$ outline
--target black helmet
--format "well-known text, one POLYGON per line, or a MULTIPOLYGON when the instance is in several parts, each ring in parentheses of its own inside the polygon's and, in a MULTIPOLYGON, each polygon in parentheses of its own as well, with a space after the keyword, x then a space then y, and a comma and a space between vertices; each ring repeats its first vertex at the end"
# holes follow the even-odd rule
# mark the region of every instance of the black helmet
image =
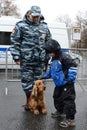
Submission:
POLYGON ((60 45, 56 40, 52 39, 49 40, 45 43, 44 48, 45 49, 47 53, 54 52, 55 53, 61 50, 61 46, 60 45))

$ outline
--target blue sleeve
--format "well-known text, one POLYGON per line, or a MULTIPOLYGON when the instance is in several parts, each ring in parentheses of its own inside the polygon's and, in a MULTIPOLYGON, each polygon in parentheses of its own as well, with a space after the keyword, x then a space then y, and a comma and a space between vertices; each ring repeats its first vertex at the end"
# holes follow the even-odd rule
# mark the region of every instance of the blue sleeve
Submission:
POLYGON ((62 86, 66 84, 67 82, 65 78, 65 76, 62 69, 62 65, 60 61, 56 60, 52 62, 54 63, 51 64, 51 76, 56 86, 62 86))
POLYGON ((44 78, 51 78, 51 72, 50 67, 46 72, 44 76, 44 78))
POLYGON ((77 67, 70 67, 68 71, 68 80, 72 82, 75 82, 76 81, 77 71, 77 67))

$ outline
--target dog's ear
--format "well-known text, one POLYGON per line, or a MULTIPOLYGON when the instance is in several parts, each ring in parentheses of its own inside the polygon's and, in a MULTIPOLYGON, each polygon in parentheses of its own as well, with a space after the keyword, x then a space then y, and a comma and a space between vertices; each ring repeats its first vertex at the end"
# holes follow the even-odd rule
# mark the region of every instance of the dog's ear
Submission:
POLYGON ((44 90, 46 90, 46 87, 43 80, 41 80, 41 84, 44 86, 44 90))
POLYGON ((37 87, 38 86, 34 85, 32 93, 36 98, 37 96, 37 92, 38 94, 37 90, 38 92, 37 87))
POLYGON ((38 91, 37 87, 35 87, 34 92, 35 97, 37 97, 38 91))

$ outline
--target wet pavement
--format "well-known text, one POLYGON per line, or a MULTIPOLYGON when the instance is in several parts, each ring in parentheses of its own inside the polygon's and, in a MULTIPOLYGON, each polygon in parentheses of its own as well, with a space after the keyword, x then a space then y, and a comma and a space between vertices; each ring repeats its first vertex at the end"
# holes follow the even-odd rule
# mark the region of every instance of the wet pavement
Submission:
MULTIPOLYGON (((54 86, 53 82, 51 81, 46 82, 46 87, 45 94, 47 110, 47 115, 41 115, 43 114, 37 115, 37 116, 30 112, 29 111, 27 112, 23 109, 22 105, 25 104, 25 96, 23 90, 22 92, 21 83, 19 82, 7 82, 2 78, 0 78, 0 130, 61 130, 65 129, 58 126, 59 122, 64 118, 57 118, 55 119, 51 117, 51 112, 54 112, 55 110, 54 106, 53 105, 53 98, 52 98, 54 86), (8 92, 6 96, 5 92, 6 86, 8 88, 8 92)), ((86 130, 87 128, 87 81, 77 81, 75 85, 76 91, 76 96, 77 94, 76 101, 77 111, 75 120, 76 124, 76 126, 74 127, 64 128, 67 130, 86 130)))

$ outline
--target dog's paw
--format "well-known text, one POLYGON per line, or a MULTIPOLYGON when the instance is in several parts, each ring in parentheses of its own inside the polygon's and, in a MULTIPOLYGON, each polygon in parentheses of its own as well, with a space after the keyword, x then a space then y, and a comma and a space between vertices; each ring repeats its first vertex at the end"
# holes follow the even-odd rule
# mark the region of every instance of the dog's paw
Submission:
POLYGON ((37 110, 35 110, 34 113, 35 115, 39 115, 39 111, 37 110))
POLYGON ((45 109, 43 109, 42 112, 43 114, 47 114, 47 110, 45 109))

